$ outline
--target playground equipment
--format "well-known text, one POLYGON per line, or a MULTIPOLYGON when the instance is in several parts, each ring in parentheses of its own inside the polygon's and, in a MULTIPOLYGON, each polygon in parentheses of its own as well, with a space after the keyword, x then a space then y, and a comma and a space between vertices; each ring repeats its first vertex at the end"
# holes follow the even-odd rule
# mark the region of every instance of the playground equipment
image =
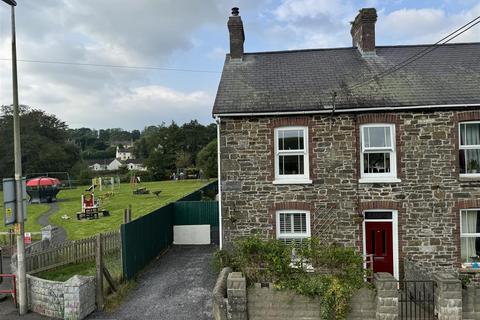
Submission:
POLYGON ((120 188, 120 177, 118 176, 115 177, 111 176, 109 177, 97 177, 92 179, 92 185, 98 186, 99 190, 103 191, 103 187, 110 186, 112 194, 114 192, 115 188, 120 188))
POLYGON ((136 195, 150 194, 150 190, 149 190, 145 187, 137 187, 137 185, 141 184, 141 178, 135 175, 132 175, 130 181, 130 185, 133 190, 133 194, 136 195))
POLYGON ((105 216, 110 216, 109 212, 106 210, 100 210, 100 205, 99 201, 95 199, 95 195, 93 191, 91 193, 90 191, 95 189, 94 184, 86 191, 89 193, 83 193, 81 197, 82 210, 76 214, 78 220, 85 219, 99 219, 99 213, 101 213, 105 216))
POLYGON ((55 178, 61 181, 61 188, 64 189, 71 189, 72 187, 72 181, 70 176, 68 172, 44 172, 40 173, 32 173, 26 174, 27 179, 29 179, 32 177, 42 177, 55 178))
POLYGON ((26 188, 27 193, 30 197, 30 203, 50 203, 56 201, 56 196, 61 189, 61 183, 59 179, 47 177, 36 177, 38 178, 31 179, 27 181, 26 188))

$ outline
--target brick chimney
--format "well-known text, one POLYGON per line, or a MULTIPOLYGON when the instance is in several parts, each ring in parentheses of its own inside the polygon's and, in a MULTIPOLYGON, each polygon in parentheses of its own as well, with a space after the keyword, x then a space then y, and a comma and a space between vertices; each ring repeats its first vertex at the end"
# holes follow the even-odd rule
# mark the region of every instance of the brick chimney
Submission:
POLYGON ((375 24, 377 20, 377 14, 375 8, 364 8, 359 11, 359 13, 351 24, 352 24, 351 31, 353 46, 358 48, 362 55, 375 55, 375 24))
POLYGON ((242 59, 244 52, 244 42, 245 38, 243 24, 241 17, 239 15, 239 8, 235 7, 232 10, 232 14, 229 18, 227 26, 228 26, 230 37, 230 55, 231 59, 242 59))

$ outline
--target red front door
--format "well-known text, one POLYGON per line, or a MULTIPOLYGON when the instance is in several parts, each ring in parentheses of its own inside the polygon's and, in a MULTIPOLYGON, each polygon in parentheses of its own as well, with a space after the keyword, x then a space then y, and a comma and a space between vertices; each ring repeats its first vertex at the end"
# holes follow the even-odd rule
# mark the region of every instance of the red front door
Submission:
POLYGON ((366 248, 367 254, 373 254, 373 269, 374 273, 379 272, 387 272, 393 275, 393 245, 392 226, 392 222, 372 222, 366 221, 365 225, 366 241, 366 248))

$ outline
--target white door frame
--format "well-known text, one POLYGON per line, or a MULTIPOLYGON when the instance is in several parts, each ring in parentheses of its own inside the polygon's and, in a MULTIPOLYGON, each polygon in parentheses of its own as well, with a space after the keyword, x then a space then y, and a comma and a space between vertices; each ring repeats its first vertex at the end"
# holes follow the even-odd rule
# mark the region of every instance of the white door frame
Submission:
POLYGON ((390 209, 372 209, 370 210, 365 210, 362 212, 364 219, 362 224, 363 230, 363 253, 366 257, 367 252, 366 251, 366 222, 392 222, 392 227, 393 249, 393 276, 399 281, 399 252, 398 247, 399 249, 398 242, 398 211, 390 209), (392 219, 365 219, 365 212, 392 212, 392 219))

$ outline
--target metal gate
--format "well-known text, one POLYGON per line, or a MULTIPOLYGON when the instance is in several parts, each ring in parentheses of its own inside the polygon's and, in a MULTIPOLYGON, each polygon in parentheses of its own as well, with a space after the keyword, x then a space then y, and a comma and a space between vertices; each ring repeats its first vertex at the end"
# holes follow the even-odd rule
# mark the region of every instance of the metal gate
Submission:
POLYGON ((427 320, 436 319, 434 307, 434 299, 435 285, 434 281, 428 280, 405 280, 400 282, 399 313, 400 319, 419 320, 427 320))

